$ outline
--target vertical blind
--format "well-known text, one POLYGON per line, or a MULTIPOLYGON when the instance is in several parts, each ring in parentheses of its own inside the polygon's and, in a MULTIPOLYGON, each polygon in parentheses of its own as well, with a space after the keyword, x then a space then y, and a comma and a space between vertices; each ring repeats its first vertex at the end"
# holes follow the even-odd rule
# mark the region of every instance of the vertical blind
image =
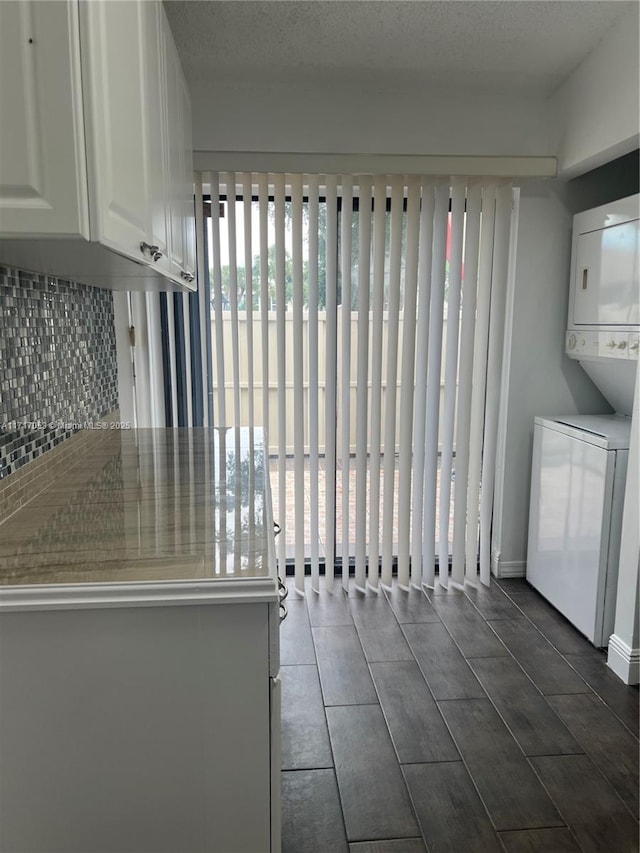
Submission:
POLYGON ((278 537, 278 562, 293 561, 296 588, 303 591, 305 568, 310 571, 312 589, 337 584, 335 566, 341 566, 342 585, 348 585, 350 568, 358 587, 390 585, 394 569, 402 586, 490 581, 490 544, 512 206, 511 181, 460 177, 204 173, 198 195, 210 200, 208 260, 212 298, 214 403, 213 424, 265 426, 273 463, 272 484, 283 534, 278 537))

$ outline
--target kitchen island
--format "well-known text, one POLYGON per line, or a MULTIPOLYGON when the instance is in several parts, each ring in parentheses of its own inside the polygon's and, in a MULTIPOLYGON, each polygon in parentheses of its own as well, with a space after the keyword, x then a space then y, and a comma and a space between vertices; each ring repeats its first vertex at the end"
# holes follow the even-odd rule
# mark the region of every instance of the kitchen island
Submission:
POLYGON ((279 850, 279 600, 268 477, 262 433, 244 429, 178 430, 116 430, 64 476, 0 525, 0 849, 2 853, 74 851, 84 853, 217 851, 221 853, 265 853, 279 850))

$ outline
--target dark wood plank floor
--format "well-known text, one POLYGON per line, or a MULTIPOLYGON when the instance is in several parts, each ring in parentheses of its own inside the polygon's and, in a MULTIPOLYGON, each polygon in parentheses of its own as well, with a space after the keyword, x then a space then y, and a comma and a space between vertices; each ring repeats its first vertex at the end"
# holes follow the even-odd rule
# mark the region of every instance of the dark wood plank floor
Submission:
POLYGON ((606 654, 595 649, 524 580, 493 582, 491 587, 428 594, 396 588, 363 595, 350 586, 348 597, 337 583, 334 594, 297 596, 290 583, 289 618, 282 624, 283 742, 283 853, 433 853, 440 850, 455 853, 599 853, 638 853, 638 688, 624 686, 606 667, 606 654))

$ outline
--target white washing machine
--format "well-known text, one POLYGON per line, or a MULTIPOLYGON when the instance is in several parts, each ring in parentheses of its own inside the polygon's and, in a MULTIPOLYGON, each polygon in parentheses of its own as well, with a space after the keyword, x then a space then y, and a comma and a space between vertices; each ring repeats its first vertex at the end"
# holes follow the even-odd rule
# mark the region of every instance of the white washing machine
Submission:
POLYGON ((544 418, 535 418, 527 571, 527 580, 597 647, 606 646, 614 629, 619 553, 631 419, 622 415, 596 415, 544 418))

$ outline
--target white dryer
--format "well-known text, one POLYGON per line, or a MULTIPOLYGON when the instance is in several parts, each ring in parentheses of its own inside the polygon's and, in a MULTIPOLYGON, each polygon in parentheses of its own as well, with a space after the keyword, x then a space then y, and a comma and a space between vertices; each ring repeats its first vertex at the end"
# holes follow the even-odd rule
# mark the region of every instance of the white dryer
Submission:
POLYGON ((597 415, 545 418, 535 418, 527 571, 527 580, 596 646, 606 646, 614 626, 621 526, 630 432, 630 418, 613 415, 597 415))

